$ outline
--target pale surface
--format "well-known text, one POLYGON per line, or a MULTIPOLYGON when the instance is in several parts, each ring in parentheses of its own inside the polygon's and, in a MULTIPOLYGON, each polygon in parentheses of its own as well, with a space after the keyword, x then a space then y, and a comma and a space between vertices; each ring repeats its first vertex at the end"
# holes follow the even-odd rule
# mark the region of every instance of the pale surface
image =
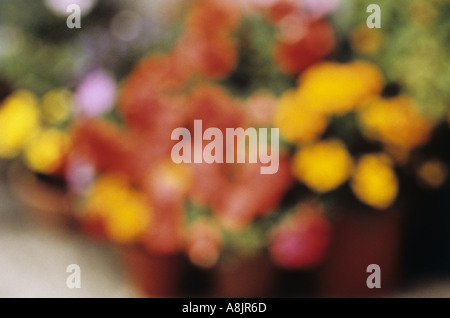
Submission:
MULTIPOLYGON (((30 213, 12 195, 4 183, 0 182, 0 297, 14 298, 19 297, 60 298, 84 297, 89 298, 114 298, 141 297, 128 282, 120 265, 119 260, 110 246, 96 243, 73 231, 69 231, 63 228, 58 228, 42 222, 36 222, 30 213), (78 264, 81 268, 81 289, 69 289, 66 285, 66 279, 71 274, 66 272, 66 267, 71 264, 78 264)), ((411 288, 411 289, 386 296, 391 297, 410 297, 414 298, 441 297, 450 297, 450 280, 437 281, 426 281, 411 288)), ((4 170, 0 161, 0 180, 3 180, 4 170)))

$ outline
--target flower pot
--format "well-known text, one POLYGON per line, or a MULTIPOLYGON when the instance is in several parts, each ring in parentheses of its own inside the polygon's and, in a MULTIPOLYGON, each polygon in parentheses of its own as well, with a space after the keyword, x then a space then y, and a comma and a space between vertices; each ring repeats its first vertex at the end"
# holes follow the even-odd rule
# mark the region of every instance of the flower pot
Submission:
POLYGON ((23 166, 19 164, 14 164, 8 167, 7 176, 8 184, 12 192, 15 196, 26 208, 26 210, 34 220, 58 227, 71 227, 75 226, 75 222, 73 210, 73 202, 72 197, 61 182, 48 176, 39 176, 23 166))
POLYGON ((319 273, 319 284, 320 294, 326 297, 376 297, 384 295, 392 291, 398 283, 398 266, 400 262, 401 232, 401 215, 399 211, 392 210, 390 211, 357 211, 338 214, 334 221, 334 234, 328 255, 319 273), (375 263, 380 269, 380 288, 369 288, 367 281, 370 275, 374 273, 373 269, 368 270, 368 266, 375 263))
POLYGON ((221 298, 257 298, 273 296, 273 289, 275 281, 275 269, 269 259, 263 255, 259 255, 246 258, 242 258, 221 263, 212 270, 212 274, 213 296, 221 298))
POLYGON ((143 247, 139 245, 134 245, 130 246, 123 246, 119 247, 119 255, 127 278, 135 289, 144 297, 161 298, 179 297, 180 289, 180 284, 182 269, 182 261, 180 256, 176 255, 164 255, 152 254, 143 247))

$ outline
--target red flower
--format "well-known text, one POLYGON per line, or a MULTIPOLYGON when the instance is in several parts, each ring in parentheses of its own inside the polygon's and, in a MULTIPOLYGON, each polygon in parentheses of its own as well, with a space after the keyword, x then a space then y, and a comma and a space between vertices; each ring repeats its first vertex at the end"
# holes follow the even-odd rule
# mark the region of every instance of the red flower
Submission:
POLYGON ((290 219, 278 226, 275 230, 269 248, 273 261, 278 265, 285 268, 308 268, 318 265, 323 259, 330 240, 330 233, 331 229, 328 221, 323 215, 322 211, 311 209, 309 206, 307 211, 298 211, 292 220, 290 219))
POLYGON ((256 217, 266 215, 272 211, 282 198, 285 192, 292 183, 292 177, 290 169, 290 161, 287 156, 280 154, 279 165, 278 171, 274 174, 261 174, 261 163, 256 164, 252 163, 238 164, 228 165, 225 178, 224 179, 223 192, 213 204, 213 208, 219 217, 226 226, 239 228, 250 224, 256 217))
POLYGON ((72 133, 73 141, 72 145, 73 147, 72 152, 88 160, 93 163, 97 170, 102 171, 114 171, 128 175, 132 178, 137 178, 140 174, 141 166, 136 148, 132 139, 121 131, 114 125, 106 121, 99 119, 93 119, 89 120, 80 120, 73 128, 72 133))
POLYGON ((186 24, 186 28, 191 31, 201 33, 208 36, 217 35, 230 32, 238 23, 242 13, 242 7, 238 0, 229 0, 225 1, 221 0, 198 0, 191 9, 187 18, 186 24))
POLYGON ((287 73, 299 73, 307 67, 316 62, 322 59, 332 51, 335 45, 334 33, 332 27, 326 21, 318 20, 316 21, 308 22, 305 26, 304 35, 294 42, 287 40, 280 39, 278 42, 274 52, 274 57, 282 70, 287 73))

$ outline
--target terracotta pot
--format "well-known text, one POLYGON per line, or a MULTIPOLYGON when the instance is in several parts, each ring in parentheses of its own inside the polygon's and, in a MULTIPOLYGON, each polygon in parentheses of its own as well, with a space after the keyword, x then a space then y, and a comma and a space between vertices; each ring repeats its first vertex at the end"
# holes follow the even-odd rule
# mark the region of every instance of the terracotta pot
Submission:
POLYGON ((398 266, 400 262, 401 234, 401 214, 397 211, 353 211, 339 214, 334 221, 334 233, 330 249, 327 258, 320 271, 319 275, 320 293, 327 297, 375 297, 382 296, 392 291, 398 283, 398 266), (367 271, 369 264, 377 264, 381 268, 380 274, 381 288, 368 288, 367 279, 372 272, 367 271))
POLYGON ((180 295, 180 289, 182 269, 182 260, 180 256, 176 255, 160 255, 152 254, 143 247, 139 245, 123 246, 118 249, 119 253, 125 273, 130 282, 143 297, 165 298, 176 297, 180 295))
POLYGON ((73 211, 73 200, 71 194, 67 191, 63 185, 40 178, 34 173, 27 169, 23 166, 18 164, 14 164, 9 167, 7 174, 8 184, 13 193, 27 209, 33 219, 57 226, 75 226, 75 221, 73 211))
POLYGON ((260 255, 228 262, 222 263, 212 270, 212 274, 213 296, 223 298, 257 298, 273 296, 273 289, 275 281, 275 269, 269 259, 265 256, 260 255))

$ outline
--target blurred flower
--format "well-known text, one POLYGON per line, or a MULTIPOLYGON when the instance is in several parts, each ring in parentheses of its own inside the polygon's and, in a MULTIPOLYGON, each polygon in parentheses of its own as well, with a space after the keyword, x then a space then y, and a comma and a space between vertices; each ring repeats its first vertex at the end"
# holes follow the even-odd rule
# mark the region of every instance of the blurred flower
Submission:
POLYGON ((188 165, 180 164, 176 164, 168 157, 150 166, 145 176, 143 188, 148 198, 152 201, 153 213, 153 222, 158 225, 150 228, 142 238, 142 242, 147 249, 153 253, 168 254, 179 253, 183 246, 183 231, 185 210, 184 203, 192 181, 191 172, 188 165))
POLYGON ((282 0, 250 0, 258 7, 266 9, 266 14, 269 19, 272 23, 276 24, 280 23, 282 19, 292 14, 297 15, 301 13, 300 1, 282 0))
MULTIPOLYGON (((299 38, 293 43, 290 36, 286 42, 286 37, 279 40, 275 48, 274 54, 274 58, 284 72, 289 73, 298 73, 302 71, 307 67, 323 58, 332 51, 335 45, 334 33, 332 27, 325 21, 318 20, 316 21, 309 22, 305 25, 304 36, 299 38)), ((284 26, 289 29, 293 26, 284 26)))
POLYGON ((303 8, 310 14, 314 17, 321 17, 329 14, 336 10, 339 6, 340 0, 303 0, 301 3, 303 8))
POLYGON ((245 118, 249 121, 249 125, 260 126, 270 126, 272 120, 275 107, 277 102, 276 98, 273 94, 268 91, 257 91, 248 98, 245 102, 245 118))
POLYGON ((190 10, 186 20, 184 33, 180 38, 173 54, 178 66, 182 68, 197 72, 204 76, 216 78, 225 76, 236 67, 237 59, 236 46, 232 37, 232 30, 237 27, 242 11, 241 5, 235 0, 230 1, 208 0, 197 0, 190 10))
POLYGON ((90 13, 91 11, 95 6, 97 2, 97 0, 45 0, 44 2, 48 9, 49 9, 55 14, 59 16, 66 17, 67 15, 67 9, 69 5, 74 4, 79 6, 81 10, 81 15, 86 15, 90 13))
POLYGON ((200 218, 188 226, 186 236, 186 248, 189 259, 193 264, 203 268, 211 268, 218 262, 222 246, 222 239, 220 230, 214 219, 204 218, 200 218))
POLYGON ((156 164, 150 169, 150 170, 144 182, 146 189, 151 193, 152 197, 162 201, 184 200, 192 184, 192 172, 187 164, 176 164, 168 158, 156 164))
POLYGON ((75 94, 75 100, 76 112, 79 114, 91 117, 100 116, 112 108, 115 102, 116 90, 116 83, 112 76, 107 72, 101 69, 97 69, 88 74, 79 85, 75 94))
POLYGON ((86 159, 79 156, 78 157, 74 154, 71 154, 70 158, 69 158, 67 167, 66 176, 70 190, 77 194, 83 194, 91 185, 94 180, 95 174, 95 168, 92 162, 86 159))
POLYGON ((0 108, 0 157, 9 158, 17 156, 25 145, 39 130, 40 126, 40 112, 38 106, 38 100, 36 96, 27 91, 20 90, 15 92, 7 98, 4 101, 0 108))
MULTIPOLYGON (((123 86, 121 92, 119 104, 120 110, 126 125, 133 133, 145 143, 154 145, 151 149, 152 152, 170 153, 170 149, 172 145, 170 141, 172 131, 176 128, 180 127, 184 124, 187 107, 183 107, 186 98, 180 94, 174 93, 180 90, 191 74, 187 70, 182 68, 172 56, 152 56, 142 60, 129 76, 123 86)), ((141 149, 142 152, 150 149, 141 149)))
POLYGON ((280 224, 274 228, 269 244, 269 249, 272 260, 279 266, 290 269, 297 268, 308 268, 316 266, 323 260, 331 238, 331 225, 324 215, 321 207, 313 205, 305 204, 298 207, 294 215, 288 217, 280 224))
POLYGON ((142 193, 132 187, 126 180, 121 177, 113 175, 105 175, 95 182, 89 192, 85 209, 87 212, 87 218, 92 217, 100 217, 105 226, 106 234, 114 241, 121 243, 129 243, 135 241, 146 230, 150 223, 152 212, 151 207, 142 193))
POLYGON ((442 185, 447 179, 448 173, 448 169, 447 165, 443 162, 436 159, 431 159, 433 160, 428 160, 421 163, 417 170, 417 174, 421 182, 425 185, 430 188, 436 189, 442 186, 442 185))
POLYGON ((279 100, 274 113, 274 126, 280 128, 280 135, 289 142, 308 142, 316 140, 324 131, 328 123, 327 117, 310 109, 306 106, 297 92, 293 91, 288 91, 279 100))
POLYGON ((196 0, 189 12, 185 25, 188 30, 198 33, 202 33, 206 35, 216 35, 230 32, 238 23, 242 13, 241 4, 236 0, 225 1, 215 0, 196 0))
POLYGON ((313 190, 320 193, 327 192, 335 189, 347 180, 350 176, 353 164, 352 159, 345 146, 340 140, 330 139, 331 140, 321 141, 304 147, 299 150, 294 157, 293 162, 293 172, 295 176, 313 190))
POLYGON ((229 34, 209 35, 186 32, 179 40, 178 44, 173 54, 179 62, 179 66, 191 71, 194 73, 198 73, 204 76, 212 78, 222 78, 229 74, 237 65, 237 56, 236 45, 229 34))
POLYGON ((400 96, 386 99, 381 98, 371 103, 366 107, 361 109, 358 116, 362 131, 368 138, 401 148, 410 150, 425 143, 428 139, 431 132, 432 126, 430 122, 420 115, 413 101, 409 98, 405 96, 400 96))
POLYGON ((109 28, 111 33, 117 38, 123 41, 128 42, 133 41, 139 38, 143 31, 144 25, 144 19, 137 12, 130 10, 122 10, 115 15, 112 19, 109 28))
POLYGON ((266 216, 272 213, 283 196, 292 183, 292 177, 290 169, 291 163, 290 158, 280 153, 279 168, 277 173, 269 175, 261 174, 260 171, 261 163, 255 164, 246 163, 237 165, 235 164, 226 167, 221 178, 222 182, 221 186, 222 192, 218 194, 216 193, 211 205, 213 212, 219 219, 224 227, 231 230, 235 230, 244 228, 252 223, 257 217, 266 216))
POLYGON ((331 62, 324 62, 311 67, 302 74, 298 93, 302 97, 299 97, 307 107, 324 114, 342 114, 353 110, 376 96, 382 91, 383 85, 383 76, 376 66, 368 62, 362 61, 355 61, 343 64, 331 62))
POLYGON ((377 209, 384 209, 389 207, 394 201, 397 195, 398 189, 398 183, 396 175, 393 169, 392 163, 389 157, 384 154, 368 154, 361 157, 358 161, 351 182, 351 186, 356 197, 363 202, 377 209))
POLYGON ((381 48, 382 42, 382 34, 380 30, 375 28, 376 29, 369 29, 366 24, 361 24, 352 31, 350 35, 350 41, 352 46, 357 52, 364 53, 372 53, 377 51, 381 48))
POLYGON ((29 141, 24 148, 24 154, 25 162, 31 170, 42 173, 50 174, 58 170, 61 166, 69 148, 69 138, 67 134, 56 129, 50 128, 49 129, 43 130, 29 141))
POLYGON ((71 92, 66 89, 63 88, 59 89, 55 89, 48 92, 43 96, 42 101, 42 111, 44 120, 51 124, 59 124, 63 122, 68 119, 72 111, 73 105, 73 97, 71 92))
MULTIPOLYGON (((189 196, 196 204, 210 206, 215 214, 225 226, 232 228, 239 228, 250 224, 255 218, 271 211, 281 199, 282 195, 291 183, 290 162, 286 155, 280 154, 278 173, 271 175, 261 175, 260 170, 262 163, 226 164, 215 163, 211 164, 204 163, 192 165, 193 181, 189 196)), ((187 101, 190 106, 188 114, 189 122, 193 123, 193 119, 202 120, 202 130, 212 127, 220 129, 225 137, 227 128, 245 127, 245 119, 241 101, 231 96, 221 87, 212 84, 197 86, 187 101)), ((194 127, 189 123, 188 127, 192 132, 194 127)), ((228 144, 224 142, 224 155, 228 144)))

